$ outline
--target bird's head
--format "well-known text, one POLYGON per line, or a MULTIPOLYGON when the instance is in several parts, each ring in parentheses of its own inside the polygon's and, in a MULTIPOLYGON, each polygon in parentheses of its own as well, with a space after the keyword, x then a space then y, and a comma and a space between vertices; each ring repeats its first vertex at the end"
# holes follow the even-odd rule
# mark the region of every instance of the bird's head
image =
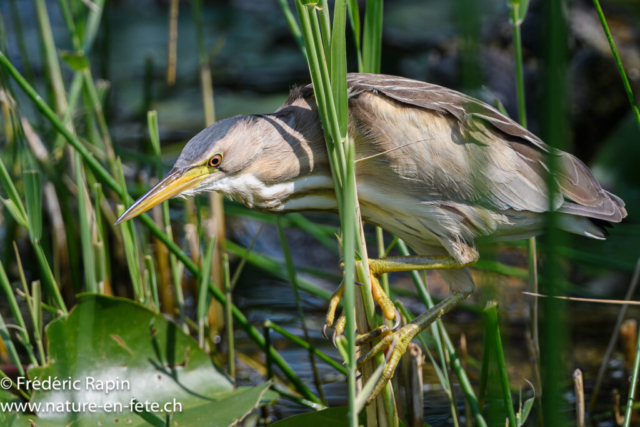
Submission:
MULTIPOLYGON (((222 120, 206 128, 187 143, 171 171, 157 184, 125 211, 115 224, 134 218, 166 200, 178 196, 190 196, 209 191, 217 191, 227 196, 237 199, 249 207, 268 210, 289 196, 285 188, 293 189, 291 183, 302 176, 310 176, 319 157, 324 157, 323 152, 314 149, 312 144, 306 138, 318 139, 317 132, 297 132, 292 114, 240 116, 222 120)), ((321 173, 324 168, 315 168, 315 172, 321 173)))

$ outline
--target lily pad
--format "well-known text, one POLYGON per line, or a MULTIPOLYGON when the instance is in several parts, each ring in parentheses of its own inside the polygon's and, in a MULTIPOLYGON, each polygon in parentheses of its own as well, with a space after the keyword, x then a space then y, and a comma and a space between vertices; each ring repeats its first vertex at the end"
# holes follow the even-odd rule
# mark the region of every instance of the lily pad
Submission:
POLYGON ((245 416, 260 405, 274 399, 273 396, 268 390, 270 383, 265 383, 258 386, 240 389, 223 399, 193 408, 179 414, 172 418, 171 425, 177 427, 223 427, 234 426, 243 420, 245 416), (264 398, 268 396, 272 398, 264 398))
MULTIPOLYGON (((284 419, 273 424, 273 427, 296 427, 300 426, 311 427, 322 427, 327 426, 338 427, 349 426, 348 417, 349 408, 345 406, 343 407, 328 408, 320 411, 307 413, 294 416, 284 419)), ((362 411, 359 417, 359 425, 366 425, 366 411, 362 411)))
POLYGON ((46 330, 49 346, 49 363, 45 366, 28 370, 29 380, 40 380, 40 391, 34 391, 32 401, 41 405, 36 424, 51 425, 96 426, 140 426, 149 424, 131 410, 134 402, 158 403, 158 410, 151 410, 164 419, 167 412, 174 412, 171 425, 224 425, 205 421, 187 424, 192 419, 203 419, 205 413, 210 418, 224 421, 240 419, 258 405, 269 384, 234 391, 230 378, 214 364, 207 354, 200 349, 195 341, 167 319, 130 300, 96 295, 85 295, 67 317, 58 319, 49 324, 46 330), (52 389, 55 379, 61 382, 57 390, 52 389), (44 380, 52 381, 45 386, 44 380), (93 403, 95 410, 88 408, 93 403))

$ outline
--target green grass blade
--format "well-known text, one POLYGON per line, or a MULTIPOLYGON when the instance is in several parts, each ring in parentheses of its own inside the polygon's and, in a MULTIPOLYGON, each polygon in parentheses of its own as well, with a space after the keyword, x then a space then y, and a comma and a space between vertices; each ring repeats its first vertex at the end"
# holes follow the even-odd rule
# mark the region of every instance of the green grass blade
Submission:
POLYGON ((28 230, 30 237, 33 242, 39 242, 42 235, 42 196, 40 174, 38 170, 28 170, 23 172, 23 177, 28 220, 29 226, 28 230))
POLYGON ((629 81, 625 71, 619 54, 602 10, 600 5, 599 0, 593 0, 595 6, 604 31, 606 35, 619 72, 635 118, 638 125, 640 128, 640 113, 629 81))
MULTIPOLYGON (((181 272, 183 268, 181 264, 177 261, 176 255, 172 252, 169 256, 172 278, 176 299, 177 306, 179 314, 178 325, 184 325, 186 317, 185 310, 184 297, 182 287, 182 276, 181 272)), ((154 152, 156 164, 156 172, 158 180, 162 179, 163 175, 161 157, 161 149, 158 126, 157 111, 149 111, 147 114, 148 127, 151 144, 154 152)), ((165 201, 161 205, 165 236, 173 243, 173 233, 170 220, 169 202, 165 201)))
POLYGON ((332 37, 330 17, 330 11, 327 0, 318 0, 318 4, 316 8, 320 19, 322 38, 322 44, 325 58, 328 70, 332 68, 332 37))
POLYGON ((487 332, 493 336, 490 339, 494 346, 494 353, 498 367, 499 375, 503 393, 504 404, 507 411, 509 426, 517 426, 515 414, 509 384, 504 355, 498 324, 497 303, 493 301, 489 301, 485 310, 485 320, 487 323, 487 332))
POLYGON ((285 329, 268 319, 264 322, 266 327, 278 333, 296 345, 313 352, 313 354, 333 368, 345 375, 348 375, 348 370, 341 364, 332 359, 332 358, 321 351, 304 340, 292 334, 285 329))
POLYGON ((278 0, 288 25, 297 44, 300 49, 305 57, 306 58, 307 54, 300 28, 295 18, 293 13, 290 8, 287 0, 278 0))
POLYGON ((0 337, 4 343, 7 351, 11 359, 19 372, 20 376, 25 377, 25 372, 16 349, 11 339, 11 337, 3 318, 0 313, 0 337))
POLYGON ((32 314, 33 330, 34 338, 37 344, 40 357, 43 365, 47 363, 46 354, 44 350, 43 339, 43 322, 42 311, 43 307, 40 282, 35 280, 32 284, 31 299, 31 307, 30 307, 32 314))
POLYGON ((380 73, 381 55, 382 28, 383 20, 383 0, 367 0, 366 4, 362 52, 364 68, 362 72, 369 73, 380 73))
POLYGON ((160 313, 160 306, 158 289, 157 282, 157 278, 154 264, 153 259, 150 255, 145 255, 145 262, 147 274, 149 278, 149 284, 152 296, 153 301, 154 309, 157 313, 160 313))
POLYGON ((207 289, 211 274, 211 268, 213 261, 213 253, 215 245, 215 237, 211 237, 207 244, 205 253, 202 259, 201 274, 198 293, 197 315, 198 325, 198 341, 201 348, 205 349, 205 332, 206 322, 208 315, 208 310, 209 306, 208 299, 208 293, 207 289))
POLYGON ((80 237, 82 249, 84 268, 85 285, 88 292, 94 293, 98 291, 95 273, 95 257, 91 224, 91 217, 90 213, 91 209, 90 203, 87 192, 81 159, 79 153, 74 153, 77 192, 80 223, 80 237))
MULTIPOLYGON (((305 318, 304 310, 300 301, 300 297, 296 277, 296 272, 295 268, 289 247, 280 218, 278 216, 278 230, 289 278, 293 291, 300 324, 306 341, 309 342, 310 340, 305 318)), ((321 379, 315 362, 314 353, 310 351, 309 353, 309 357, 314 377, 315 386, 319 393, 320 399, 326 407, 327 406, 321 379)))
POLYGON ((234 328, 232 312, 232 290, 230 278, 230 271, 228 253, 223 253, 223 265, 224 287, 227 302, 225 305, 225 322, 227 338, 228 362, 228 369, 229 375, 235 383, 236 378, 235 373, 235 343, 234 328))
MULTIPOLYGON (((442 343, 438 343, 441 360, 444 360, 444 350, 448 351, 452 366, 476 420, 477 425, 483 427, 487 426, 486 422, 483 417, 477 399, 467 375, 463 368, 460 360, 445 328, 439 329, 435 323, 432 327, 432 334, 437 341, 440 331, 443 332, 441 336, 442 343)), ((414 271, 410 273, 416 285, 421 298, 426 307, 431 308, 434 304, 431 297, 418 272, 414 271)), ((406 256, 410 255, 405 243, 399 239, 398 246, 402 255, 406 256)), ((442 370, 447 378, 446 368, 442 370)), ((441 318, 437 322, 441 322, 441 318)))
POLYGON ((16 221, 26 229, 29 230, 27 213, 25 208, 14 184, 1 158, 0 161, 0 183, 9 197, 8 201, 2 198, 4 204, 5 204, 16 221))
POLYGON ((6 295, 12 315, 20 331, 20 335, 22 343, 27 351, 30 360, 35 366, 39 366, 39 365, 33 351, 33 347, 30 340, 27 328, 10 283, 1 261, 0 264, 0 286, 6 295))
POLYGON ((354 37, 354 41, 357 53, 358 65, 358 72, 364 72, 364 65, 362 56, 361 41, 361 30, 359 10, 358 4, 358 0, 348 0, 348 8, 349 18, 351 25, 354 37))
POLYGON ((98 183, 94 183, 93 188, 94 191, 95 221, 93 237, 93 248, 95 264, 95 280, 98 288, 98 292, 102 294, 104 293, 104 284, 107 278, 107 253, 103 236, 101 209, 101 204, 104 197, 102 190, 102 186, 98 183))
POLYGON ((331 85, 333 98, 336 100, 336 111, 339 124, 340 136, 341 140, 347 136, 348 111, 348 97, 342 95, 347 93, 347 65, 345 32, 346 24, 346 4, 345 0, 337 0, 334 9, 333 36, 331 39, 331 63, 330 67, 331 73, 331 85))
POLYGON ((630 384, 629 394, 627 400, 627 404, 625 414, 625 419, 623 427, 630 427, 632 421, 633 413, 633 405, 637 387, 639 373, 640 371, 640 332, 639 332, 637 341, 636 352, 635 356, 630 384))

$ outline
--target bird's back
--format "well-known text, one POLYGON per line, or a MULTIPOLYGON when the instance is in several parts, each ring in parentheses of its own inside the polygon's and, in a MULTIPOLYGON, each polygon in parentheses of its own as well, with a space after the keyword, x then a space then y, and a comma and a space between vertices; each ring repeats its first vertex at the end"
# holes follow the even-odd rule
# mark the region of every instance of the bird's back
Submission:
MULTIPOLYGON (((489 105, 460 93, 443 87, 400 77, 368 74, 348 74, 350 120, 349 133, 356 141, 358 189, 365 219, 382 226, 406 239, 421 241, 423 245, 442 245, 452 254, 473 246, 476 238, 486 236, 507 239, 515 239, 537 234, 542 227, 544 215, 551 207, 562 214, 562 226, 570 231, 594 237, 604 237, 603 223, 621 221, 627 214, 622 200, 603 189, 587 167, 573 155, 553 149, 530 132, 489 105), (550 204, 547 184, 550 158, 555 159, 557 190, 550 204)), ((308 86, 298 91, 297 96, 312 97, 312 87, 308 86)))

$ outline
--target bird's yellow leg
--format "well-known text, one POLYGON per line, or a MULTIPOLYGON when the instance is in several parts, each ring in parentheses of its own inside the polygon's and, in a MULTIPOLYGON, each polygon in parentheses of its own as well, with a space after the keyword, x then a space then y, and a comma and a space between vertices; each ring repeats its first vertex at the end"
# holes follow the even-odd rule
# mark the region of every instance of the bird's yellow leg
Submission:
MULTIPOLYGON (((397 331, 385 336, 368 352, 358 359, 358 368, 377 354, 387 348, 391 349, 387 357, 385 367, 382 375, 371 394, 367 398, 366 405, 370 404, 380 392, 392 377, 400 359, 405 352, 409 344, 417 334, 428 327, 436 320, 459 305, 471 294, 469 293, 454 293, 424 313, 417 317, 411 322, 397 331)), ((375 330, 370 333, 358 337, 357 343, 364 343, 380 336, 375 330)))
MULTIPOLYGON (((369 265, 372 288, 372 296, 374 300, 380 307, 386 319, 393 320, 396 316, 396 310, 393 303, 386 294, 380 285, 378 277, 383 274, 397 272, 402 272, 418 270, 445 269, 457 269, 466 267, 476 262, 461 263, 450 256, 403 256, 378 259, 369 259, 369 265)), ((387 326, 382 326, 378 329, 383 329, 387 326)), ((372 332, 376 332, 375 328, 372 332)), ((384 333, 384 329, 381 333, 384 333)))
MULTIPOLYGON (((395 307, 380 285, 378 278, 381 274, 419 270, 446 269, 458 269, 467 267, 475 263, 476 258, 466 263, 461 263, 451 256, 445 255, 441 256, 411 256, 391 257, 380 259, 369 259, 369 265, 373 299, 380 306, 385 318, 392 321, 397 316, 395 307)), ((331 327, 334 322, 336 309, 344 293, 344 280, 331 297, 323 331, 324 336, 327 327, 331 327)), ((387 336, 390 331, 388 327, 383 325, 357 339, 367 340, 387 336)), ((345 325, 345 318, 341 315, 335 326, 335 334, 339 335, 343 333, 345 325)))
POLYGON ((335 292, 334 292, 329 301, 329 306, 326 317, 326 326, 331 327, 333 324, 337 307, 344 293, 344 280, 335 292))
POLYGON ((391 257, 380 259, 369 259, 369 268, 373 275, 378 276, 382 274, 397 272, 402 272, 418 270, 449 269, 461 269, 473 265, 477 259, 475 258, 465 263, 461 263, 451 256, 445 255, 441 256, 411 256, 391 257))
MULTIPOLYGON (((370 275, 372 287, 372 294, 374 301, 376 301, 381 308, 384 315, 388 320, 393 320, 396 316, 396 312, 394 304, 388 297, 380 285, 378 278, 378 273, 370 267, 371 274, 370 275)), ((335 313, 339 303, 344 293, 344 280, 335 292, 334 292, 329 301, 329 305, 323 329, 323 334, 326 338, 326 328, 333 326, 335 318, 335 313)), ((339 335, 343 333, 346 322, 343 314, 335 324, 335 334, 339 335)), ((370 260, 374 262, 379 260, 370 260)))

